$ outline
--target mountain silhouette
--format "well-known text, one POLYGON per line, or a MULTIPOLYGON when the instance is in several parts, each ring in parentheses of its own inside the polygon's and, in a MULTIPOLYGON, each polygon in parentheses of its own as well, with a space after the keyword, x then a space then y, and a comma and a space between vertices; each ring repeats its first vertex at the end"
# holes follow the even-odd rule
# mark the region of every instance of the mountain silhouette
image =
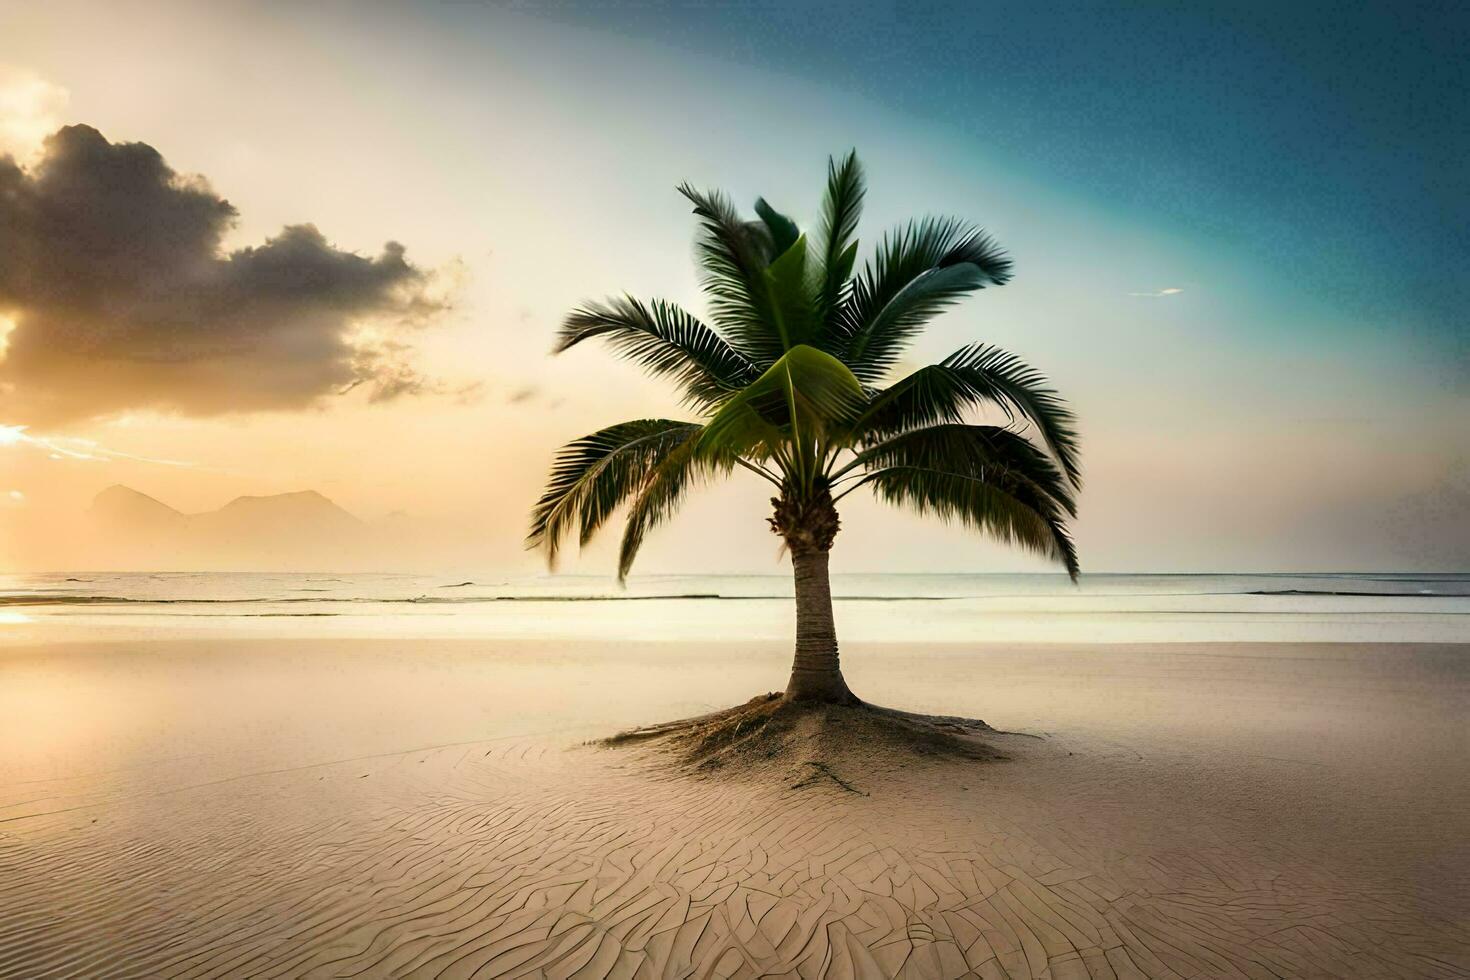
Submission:
POLYGON ((91 506, 92 517, 123 525, 129 525, 139 528, 177 528, 187 519, 185 514, 145 494, 122 485, 112 485, 96 495, 91 506))
POLYGON ((361 566, 378 549, 380 535, 370 526, 315 490, 261 496, 240 496, 216 510, 187 514, 132 488, 115 484, 97 494, 88 512, 99 567, 222 569, 235 570, 342 568, 361 566))
POLYGON ((357 532, 366 528, 366 524, 315 490, 308 490, 267 496, 240 496, 216 511, 191 515, 189 519, 197 526, 210 528, 214 533, 275 533, 283 530, 320 532, 324 531, 357 532))

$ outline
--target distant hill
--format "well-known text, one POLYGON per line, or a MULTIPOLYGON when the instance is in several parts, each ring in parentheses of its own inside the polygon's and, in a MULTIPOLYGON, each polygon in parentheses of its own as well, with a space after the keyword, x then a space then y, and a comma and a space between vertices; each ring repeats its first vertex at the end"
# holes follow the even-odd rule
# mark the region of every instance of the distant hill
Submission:
POLYGON ((188 518, 196 527, 207 528, 214 533, 236 534, 275 533, 283 531, 317 533, 327 531, 355 533, 365 530, 367 525, 318 492, 308 490, 267 496, 240 496, 216 511, 192 515, 188 518))
POLYGON ((116 484, 98 493, 87 513, 98 553, 96 567, 220 569, 341 569, 361 566, 382 550, 382 537, 375 529, 314 490, 263 496, 240 496, 217 510, 185 514, 143 493, 116 484))
POLYGON ((122 485, 112 485, 99 493, 93 500, 90 513, 93 517, 122 525, 129 525, 139 529, 178 528, 186 519, 186 515, 147 495, 122 485))

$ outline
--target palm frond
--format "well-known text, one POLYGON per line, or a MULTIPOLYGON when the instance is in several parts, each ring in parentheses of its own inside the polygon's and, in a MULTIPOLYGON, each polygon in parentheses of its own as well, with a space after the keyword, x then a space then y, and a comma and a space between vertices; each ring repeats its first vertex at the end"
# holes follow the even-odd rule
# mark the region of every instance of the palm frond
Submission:
POLYGON ((984 232, 953 218, 927 218, 885 235, 875 255, 852 284, 851 295, 838 311, 834 328, 845 343, 843 358, 864 382, 877 382, 893 367, 905 346, 933 316, 964 294, 1009 281, 1011 264, 1002 249, 984 232))
POLYGON ((839 162, 829 157, 827 186, 822 208, 822 220, 815 251, 821 263, 823 279, 820 301, 820 315, 825 322, 830 322, 844 298, 857 250, 856 234, 866 190, 864 174, 854 149, 839 162))
POLYGON ((820 331, 821 323, 817 316, 815 284, 809 274, 807 241, 805 236, 800 236, 762 272, 762 276, 767 295, 767 302, 774 325, 785 350, 817 340, 814 335, 820 331))
POLYGON ((778 255, 786 251, 802 234, 793 220, 773 209, 762 196, 755 202, 755 211, 762 221, 770 237, 773 255, 778 255))
POLYGON ((858 460, 871 471, 853 486, 870 486, 884 501, 965 524, 1010 544, 1015 544, 1061 562, 1074 581, 1079 571, 1075 546, 1065 521, 1076 512, 1068 484, 1046 455, 1018 434, 999 427, 947 424, 910 431, 863 452, 858 460))
POLYGON ((966 346, 937 364, 920 369, 880 392, 853 426, 858 437, 869 444, 910 429, 939 422, 961 422, 969 411, 986 404, 998 405, 1010 418, 1019 417, 1034 426, 1074 488, 1081 488, 1080 451, 1075 416, 1045 377, 1014 355, 993 346, 978 344, 966 346))
POLYGON ((717 404, 760 374, 753 363, 710 328, 674 304, 657 299, 646 305, 628 295, 576 309, 563 323, 554 350, 557 354, 591 338, 604 337, 617 353, 643 366, 651 375, 672 377, 683 389, 687 399, 699 405, 717 404))
POLYGON ((1072 486, 1050 457, 1021 434, 1000 426, 953 423, 943 423, 910 430, 862 450, 844 470, 860 467, 872 472, 891 466, 911 466, 926 469, 954 470, 975 475, 985 475, 1029 484, 1035 493, 1047 498, 1066 515, 1076 517, 1076 503, 1072 486))
POLYGON ((775 457, 791 462, 787 453, 803 453, 832 430, 849 424, 865 402, 862 386, 843 363, 831 355, 807 345, 798 345, 785 354, 755 381, 725 402, 706 423, 695 452, 703 454, 721 454, 759 460, 775 457))
POLYGON ((1080 571, 1075 545, 1061 521, 1048 519, 1009 489, 968 474, 914 467, 890 467, 864 478, 881 499, 895 505, 912 507, 921 514, 932 514, 944 520, 955 520, 988 534, 1007 544, 1016 545, 1060 562, 1075 582, 1080 571))
POLYGON ((643 489, 659 464, 678 448, 696 438, 701 428, 699 424, 662 419, 645 419, 615 424, 569 443, 557 453, 544 493, 534 508, 527 547, 545 547, 550 565, 555 566, 562 538, 575 527, 581 544, 586 544, 613 511, 643 489))
POLYGON ((878 311, 868 327, 853 339, 844 358, 865 381, 876 382, 882 379, 897 361, 908 340, 938 314, 972 292, 983 287, 986 281, 984 274, 974 265, 963 263, 956 265, 929 269, 911 280, 878 311))
POLYGON ((784 353, 784 346, 772 326, 762 273, 770 259, 771 239, 763 223, 743 223, 726 196, 718 192, 700 192, 687 183, 679 186, 679 190, 694 206, 694 212, 700 219, 700 233, 696 246, 696 253, 703 272, 702 286, 710 298, 710 310, 714 322, 741 353, 761 367, 769 365, 784 353))
POLYGON ((691 485, 697 480, 719 475, 728 475, 736 463, 735 458, 719 455, 700 456, 694 452, 698 434, 691 434, 658 462, 630 505, 620 546, 618 576, 620 582, 625 580, 647 535, 676 512, 691 485))

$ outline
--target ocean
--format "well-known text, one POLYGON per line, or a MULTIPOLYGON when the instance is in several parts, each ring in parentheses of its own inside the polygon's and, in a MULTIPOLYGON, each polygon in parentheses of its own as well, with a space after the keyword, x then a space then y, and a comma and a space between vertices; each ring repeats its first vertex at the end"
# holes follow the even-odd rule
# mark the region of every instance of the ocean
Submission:
MULTIPOLYGON (((794 620, 789 576, 641 575, 622 588, 609 576, 565 575, 458 577, 392 574, 71 572, 0 576, 0 642, 86 641, 94 639, 228 635, 307 637, 379 636, 629 640, 780 639, 791 636, 794 620)), ((1470 574, 1315 573, 1303 574, 1090 574, 1074 585, 1058 574, 907 575, 897 574, 833 575, 833 589, 840 640, 851 642, 1023 643, 1252 642, 1463 642, 1470 638, 1470 574)))

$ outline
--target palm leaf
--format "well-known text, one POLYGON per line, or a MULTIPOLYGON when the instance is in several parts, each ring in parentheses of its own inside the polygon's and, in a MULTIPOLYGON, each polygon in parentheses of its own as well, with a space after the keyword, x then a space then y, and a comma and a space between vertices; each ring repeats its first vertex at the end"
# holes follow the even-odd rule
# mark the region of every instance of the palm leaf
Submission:
POLYGON ((767 366, 779 358, 785 349, 772 324, 762 274, 770 258, 770 237, 763 224, 752 225, 742 222, 727 198, 719 192, 702 192, 685 183, 678 189, 694 206, 694 213, 702 220, 696 251, 703 273, 702 286, 710 298, 710 310, 714 322, 741 353, 761 367, 767 366))
POLYGON ((841 361, 811 346, 799 345, 791 349, 749 386, 726 401, 706 423, 695 451, 704 454, 722 454, 760 460, 776 457, 790 462, 793 455, 805 453, 830 431, 848 425, 865 401, 862 386, 841 361))
POLYGON ((851 294, 836 315, 835 329, 845 344, 843 357, 857 376, 870 383, 881 379, 897 360, 906 344, 933 316, 964 294, 1009 281, 1011 264, 995 241, 978 229, 951 218, 927 218, 884 236, 875 256, 853 283, 851 294))
POLYGON ((767 305, 784 350, 788 351, 797 345, 809 343, 819 328, 813 282, 808 274, 807 243, 805 236, 800 236, 762 272, 762 276, 767 295, 767 305))
POLYGON ((955 520, 988 534, 1005 543, 1019 546, 1060 562, 1075 582, 1080 570, 1075 545, 1060 519, 1050 518, 1026 501, 1016 488, 983 477, 949 470, 900 466, 883 469, 863 478, 882 500, 895 505, 912 507, 921 514, 933 514, 944 520, 955 520))
POLYGON ((621 582, 625 580, 647 535, 676 512, 690 486, 696 479, 728 474, 736 462, 733 458, 717 455, 701 457, 694 452, 699 434, 691 433, 658 462, 630 505, 620 546, 618 577, 621 582))
POLYGON ((822 209, 822 220, 815 253, 819 258, 823 273, 820 313, 825 322, 833 316, 843 300, 856 255, 857 245, 855 238, 866 190, 863 170, 854 151, 850 151, 840 163, 829 157, 827 186, 822 209))
POLYGON ((557 453, 544 493, 534 508, 527 547, 545 547, 549 565, 555 566, 562 538, 575 526, 581 543, 585 545, 613 511, 643 489, 661 461, 697 435, 701 428, 698 424, 662 419, 644 419, 613 425, 567 444, 557 453))
POLYGON ((967 263, 927 270, 910 281, 878 311, 870 326, 853 340, 844 359, 853 367, 855 374, 870 382, 881 380, 897 361, 908 339, 938 314, 971 292, 984 287, 987 279, 978 267, 967 263))
POLYGON ((600 304, 590 304, 574 311, 563 323, 554 350, 557 354, 593 337, 605 337, 616 352, 643 366, 653 376, 672 376, 681 386, 687 399, 701 405, 716 404, 758 376, 756 367, 716 332, 674 304, 655 299, 649 305, 625 295, 600 304))
POLYGON ((1015 356, 991 345, 967 345, 937 364, 922 368, 879 393, 854 425, 855 433, 869 443, 910 429, 939 422, 960 422, 969 411, 986 404, 996 404, 1012 418, 1019 416, 1035 427, 1074 488, 1081 486, 1080 453, 1075 417, 1045 377, 1015 356))
POLYGON ((762 198, 757 199, 754 209, 764 224, 771 241, 773 254, 779 255, 791 247, 800 236, 800 230, 790 218, 776 211, 762 198))
POLYGON ((1019 433, 999 426, 945 423, 912 430, 862 450, 844 470, 860 467, 873 472, 891 466, 906 466, 934 470, 951 470, 978 476, 991 476, 1030 485, 1033 494, 1049 498, 1048 513, 1058 510, 1075 518, 1076 506, 1072 487, 1050 457, 1019 433))
POLYGON ((1065 518, 1075 515, 1075 504, 1066 480, 1047 456, 1020 435, 1000 427, 947 424, 910 431, 862 452, 854 462, 871 470, 851 488, 868 485, 885 501, 960 522, 1011 544, 1016 544, 1061 562, 1074 581, 1079 571, 1076 551, 1065 518))

